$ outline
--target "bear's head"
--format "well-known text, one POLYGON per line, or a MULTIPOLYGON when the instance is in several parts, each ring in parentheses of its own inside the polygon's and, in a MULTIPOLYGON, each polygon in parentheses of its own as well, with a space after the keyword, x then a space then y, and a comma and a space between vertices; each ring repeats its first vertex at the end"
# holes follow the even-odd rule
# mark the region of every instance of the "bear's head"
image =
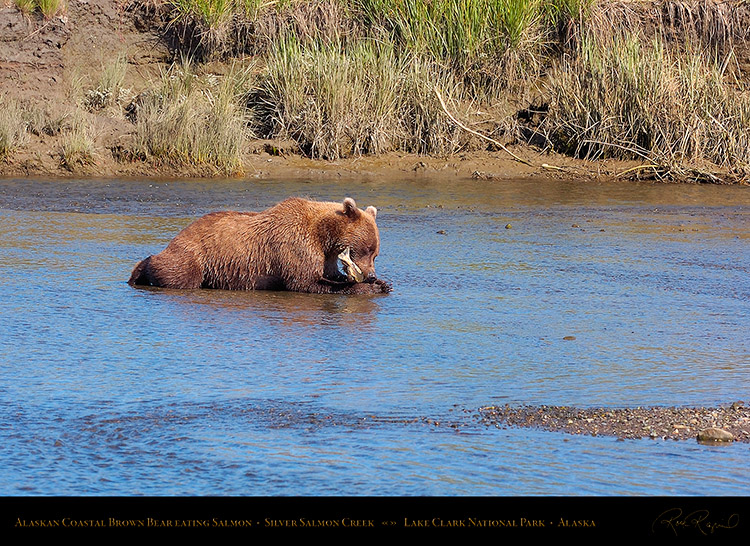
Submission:
POLYGON ((365 282, 372 282, 376 280, 374 261, 378 255, 380 242, 379 233, 376 223, 377 209, 369 205, 364 211, 358 208, 355 202, 352 198, 347 197, 343 202, 342 210, 336 214, 340 216, 339 230, 336 242, 336 253, 349 249, 349 257, 360 269, 365 282))

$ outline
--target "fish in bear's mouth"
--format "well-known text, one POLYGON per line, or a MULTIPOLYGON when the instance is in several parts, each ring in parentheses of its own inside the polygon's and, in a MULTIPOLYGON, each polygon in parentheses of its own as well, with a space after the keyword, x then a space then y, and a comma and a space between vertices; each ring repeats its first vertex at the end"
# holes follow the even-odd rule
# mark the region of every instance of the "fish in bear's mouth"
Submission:
POLYGON ((364 281, 365 277, 361 270, 354 261, 350 258, 350 248, 348 247, 338 255, 343 272, 348 280, 359 283, 364 281))

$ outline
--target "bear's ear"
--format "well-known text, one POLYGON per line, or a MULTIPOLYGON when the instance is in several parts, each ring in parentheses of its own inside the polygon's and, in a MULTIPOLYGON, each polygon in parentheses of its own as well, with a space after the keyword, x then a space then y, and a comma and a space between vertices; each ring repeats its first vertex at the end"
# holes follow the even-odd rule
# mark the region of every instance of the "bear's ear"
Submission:
POLYGON ((365 212, 371 215, 372 215, 373 219, 375 219, 377 215, 377 209, 373 206, 368 206, 365 210, 365 212))
POLYGON ((348 197, 343 200, 343 211, 345 215, 352 219, 359 217, 360 211, 355 202, 352 198, 348 197))

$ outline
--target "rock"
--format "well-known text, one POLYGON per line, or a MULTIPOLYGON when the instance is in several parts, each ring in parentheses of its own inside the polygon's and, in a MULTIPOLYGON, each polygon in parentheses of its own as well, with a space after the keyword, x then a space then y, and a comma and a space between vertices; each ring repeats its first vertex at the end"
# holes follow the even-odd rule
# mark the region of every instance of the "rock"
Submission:
POLYGON ((734 440, 734 436, 729 432, 725 430, 718 428, 709 428, 702 430, 698 433, 697 438, 698 441, 707 442, 730 442, 734 440))

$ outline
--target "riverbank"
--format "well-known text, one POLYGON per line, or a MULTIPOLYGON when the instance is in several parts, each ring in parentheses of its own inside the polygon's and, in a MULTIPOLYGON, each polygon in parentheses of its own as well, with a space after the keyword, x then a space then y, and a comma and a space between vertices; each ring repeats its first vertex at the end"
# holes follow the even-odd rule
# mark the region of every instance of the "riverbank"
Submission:
POLYGON ((209 13, 197 12, 194 3, 133 0, 70 0, 43 14, 35 1, 4 0, 0 5, 0 174, 5 176, 206 177, 344 176, 377 173, 407 177, 414 173, 493 179, 548 176, 641 178, 668 181, 744 183, 750 172, 750 143, 744 129, 750 124, 749 68, 750 7, 743 2, 555 2, 538 4, 529 0, 473 0, 461 24, 436 2, 418 18, 409 10, 428 6, 416 0, 365 1, 315 0, 272 4, 208 3, 209 13), (480 8, 490 10, 492 17, 476 16, 480 8), (425 28, 416 23, 425 18, 432 22, 425 28), (448 44, 448 34, 464 42, 448 44))

